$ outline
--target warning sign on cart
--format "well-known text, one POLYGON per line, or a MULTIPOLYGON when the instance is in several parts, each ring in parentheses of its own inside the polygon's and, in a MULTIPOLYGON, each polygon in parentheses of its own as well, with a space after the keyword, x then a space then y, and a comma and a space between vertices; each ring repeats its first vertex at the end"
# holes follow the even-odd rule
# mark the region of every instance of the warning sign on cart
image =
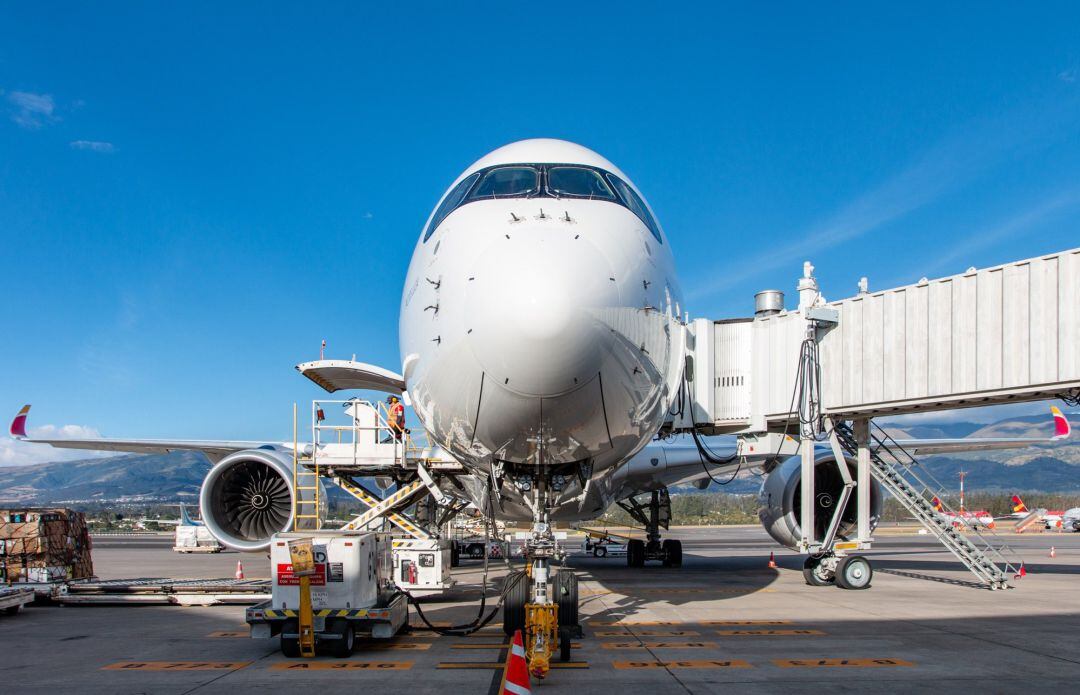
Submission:
MULTIPOLYGON (((298 586, 300 583, 300 577, 294 573, 292 563, 278 563, 276 572, 277 582, 278 586, 298 586)), ((314 573, 309 576, 309 581, 311 586, 326 586, 326 563, 315 563, 314 568, 314 573)))

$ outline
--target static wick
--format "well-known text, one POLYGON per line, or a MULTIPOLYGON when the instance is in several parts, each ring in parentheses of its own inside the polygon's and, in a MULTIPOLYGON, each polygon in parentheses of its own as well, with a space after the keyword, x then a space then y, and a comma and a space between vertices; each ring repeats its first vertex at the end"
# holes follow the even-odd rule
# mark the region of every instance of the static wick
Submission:
POLYGON ((320 360, 323 360, 325 355, 326 344, 326 340, 324 338, 321 343, 320 354, 320 360))

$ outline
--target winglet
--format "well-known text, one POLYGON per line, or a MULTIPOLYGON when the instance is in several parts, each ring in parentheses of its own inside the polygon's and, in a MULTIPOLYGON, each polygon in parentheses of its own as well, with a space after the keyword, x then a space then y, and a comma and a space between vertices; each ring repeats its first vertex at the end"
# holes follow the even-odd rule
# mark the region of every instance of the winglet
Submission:
POLYGON ((13 420, 10 427, 10 434, 13 438, 20 439, 27 439, 26 424, 28 414, 32 405, 27 404, 19 411, 13 420))
POLYGON ((1020 513, 1029 511, 1019 495, 1015 493, 1011 499, 1013 505, 1012 510, 1015 513, 1020 513))
POLYGON ((1071 426, 1069 422, 1062 413, 1060 409, 1054 405, 1050 408, 1055 424, 1055 436, 1051 438, 1054 440, 1061 440, 1069 438, 1071 431, 1071 426))

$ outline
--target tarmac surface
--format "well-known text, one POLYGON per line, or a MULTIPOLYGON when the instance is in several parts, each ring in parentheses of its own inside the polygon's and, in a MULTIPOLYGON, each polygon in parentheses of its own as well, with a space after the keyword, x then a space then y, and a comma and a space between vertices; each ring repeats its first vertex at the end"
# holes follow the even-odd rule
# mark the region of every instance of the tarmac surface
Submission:
MULTIPOLYGON (((1011 590, 994 592, 972 585, 972 576, 929 537, 881 529, 871 558, 875 571, 872 588, 861 592, 805 585, 801 572, 802 557, 777 548, 759 527, 676 528, 668 535, 684 541, 684 567, 628 569, 624 559, 572 556, 567 563, 579 574, 584 635, 573 652, 573 668, 557 668, 532 692, 589 694, 622 692, 709 693, 737 689, 742 692, 908 692, 962 690, 998 693, 1048 689, 1071 690, 1080 680, 1080 659, 1074 637, 1080 629, 1080 534, 1001 534, 1023 554, 1029 574, 1011 590), (776 551, 777 569, 767 568, 770 551, 776 551)), ((16 616, 0 616, 0 690, 21 693, 240 693, 298 688, 321 692, 498 693, 506 647, 499 615, 485 629, 469 637, 440 637, 418 629, 387 644, 360 643, 350 659, 285 660, 275 640, 249 639, 242 606, 189 607, 169 606, 32 606, 16 616)), ((167 539, 112 538, 95 540, 94 563, 101 578, 163 577, 231 577, 240 558, 248 578, 267 575, 267 560, 256 555, 177 555, 167 539)), ((455 571, 460 588, 449 598, 425 603, 425 612, 433 621, 468 622, 476 615, 481 571, 473 562, 455 571)), ((493 562, 493 578, 505 570, 493 562)))

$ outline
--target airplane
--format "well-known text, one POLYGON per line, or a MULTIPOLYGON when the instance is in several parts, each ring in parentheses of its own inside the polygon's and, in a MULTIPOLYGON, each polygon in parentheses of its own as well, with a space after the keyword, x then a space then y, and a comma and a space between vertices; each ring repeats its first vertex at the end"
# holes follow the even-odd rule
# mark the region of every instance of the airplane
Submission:
MULTIPOLYGON (((550 571, 556 547, 552 524, 594 520, 615 503, 627 505, 647 536, 627 542, 627 564, 635 568, 655 559, 675 568, 683 563, 681 541, 660 536, 670 514, 667 489, 680 484, 707 485, 710 477, 758 466, 763 472, 760 520, 779 544, 796 549, 801 535, 796 509, 801 462, 798 454, 737 450, 735 440, 710 446, 716 463, 706 463, 700 440, 668 436, 672 415, 683 399, 686 309, 669 240, 642 193, 624 172, 593 150, 559 139, 530 139, 500 147, 464 169, 439 200, 417 238, 402 294, 399 325, 401 372, 354 361, 324 361, 297 366, 303 374, 328 390, 365 389, 401 395, 441 454, 458 461, 465 473, 441 477, 439 487, 446 495, 469 502, 491 519, 532 524, 526 551, 532 564, 528 597, 547 604, 553 594, 576 596, 574 575, 550 571)), ((242 551, 265 551, 273 533, 291 526, 291 442, 138 440, 134 439, 37 439, 26 436, 27 405, 11 425, 12 436, 58 447, 133 452, 202 451, 213 464, 199 494, 203 520, 221 543, 242 551)), ((1053 439, 936 439, 897 442, 912 454, 1022 447, 1053 439)), ((818 504, 829 505, 840 496, 840 476, 820 475, 818 504)), ((504 627, 509 633, 521 628, 521 596, 504 601, 504 627)), ((883 493, 875 482, 871 494, 872 518, 877 522, 883 493)), ((1056 439, 1068 436, 1069 424, 1055 408, 1056 439)), ((830 449, 817 450, 817 465, 837 468, 830 449)), ((853 505, 839 532, 848 534, 855 525, 853 505)), ((816 518, 827 524, 832 510, 824 505, 816 518)))

